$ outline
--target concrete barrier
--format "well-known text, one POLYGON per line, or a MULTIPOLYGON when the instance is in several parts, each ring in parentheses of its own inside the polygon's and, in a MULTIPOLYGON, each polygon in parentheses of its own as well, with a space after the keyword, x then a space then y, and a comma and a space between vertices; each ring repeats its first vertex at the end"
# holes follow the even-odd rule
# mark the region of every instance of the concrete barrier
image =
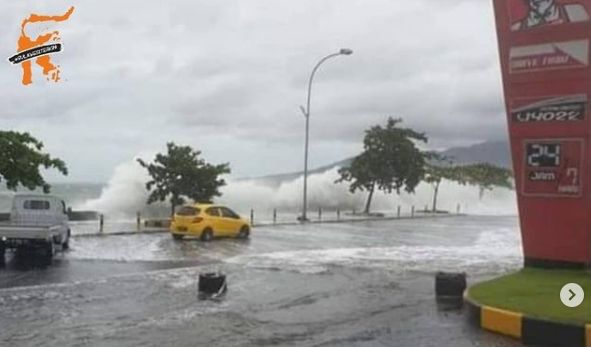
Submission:
POLYGON ((482 305, 470 299, 466 292, 465 297, 465 301, 468 305, 468 317, 471 322, 477 326, 489 331, 518 339, 526 345, 549 346, 591 347, 591 325, 553 321, 536 317, 531 317, 519 312, 514 312, 482 305))

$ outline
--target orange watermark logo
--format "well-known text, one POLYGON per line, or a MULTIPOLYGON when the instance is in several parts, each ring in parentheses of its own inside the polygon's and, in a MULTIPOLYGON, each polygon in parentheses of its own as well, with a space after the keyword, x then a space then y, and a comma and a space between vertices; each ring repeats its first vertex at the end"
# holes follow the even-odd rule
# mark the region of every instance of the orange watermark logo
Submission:
POLYGON ((56 82, 60 82, 60 66, 52 63, 50 55, 54 53, 61 52, 63 48, 62 46, 59 31, 53 31, 39 35, 34 39, 28 36, 25 31, 27 25, 31 23, 56 22, 62 22, 69 19, 74 10, 73 5, 67 12, 62 15, 52 16, 32 14, 22 22, 20 36, 17 43, 17 54, 7 59, 14 64, 20 64, 23 72, 22 79, 22 85, 28 85, 32 83, 32 59, 34 59, 36 64, 42 69, 42 73, 49 80, 56 82))

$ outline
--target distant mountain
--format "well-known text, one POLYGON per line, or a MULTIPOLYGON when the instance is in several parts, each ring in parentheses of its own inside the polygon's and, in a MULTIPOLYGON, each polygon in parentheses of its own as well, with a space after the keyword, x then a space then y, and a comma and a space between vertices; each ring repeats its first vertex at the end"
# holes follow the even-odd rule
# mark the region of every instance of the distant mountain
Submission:
MULTIPOLYGON (((508 142, 496 141, 489 141, 465 147, 455 147, 442 151, 441 154, 454 160, 454 163, 460 164, 488 163, 507 168, 511 168, 511 160, 508 142)), ((245 178, 239 180, 241 181, 252 181, 275 187, 285 182, 294 181, 303 175, 303 171, 298 172, 270 175, 253 178, 245 178)), ((335 168, 349 165, 353 158, 349 158, 308 171, 310 175, 323 173, 331 170, 335 168)))
POLYGON ((511 159, 509 146, 508 142, 502 141, 489 141, 465 147, 453 147, 441 152, 442 155, 452 158, 456 164, 471 164, 484 162, 507 168, 511 168, 511 159))
MULTIPOLYGON (((244 178, 239 181, 253 181, 258 183, 262 183, 266 185, 273 186, 279 186, 281 183, 293 181, 304 175, 302 170, 298 172, 270 175, 253 178, 244 178)), ((316 174, 320 174, 331 170, 335 168, 339 168, 344 166, 348 166, 352 160, 352 158, 348 158, 331 164, 312 169, 308 171, 309 175, 316 174)))

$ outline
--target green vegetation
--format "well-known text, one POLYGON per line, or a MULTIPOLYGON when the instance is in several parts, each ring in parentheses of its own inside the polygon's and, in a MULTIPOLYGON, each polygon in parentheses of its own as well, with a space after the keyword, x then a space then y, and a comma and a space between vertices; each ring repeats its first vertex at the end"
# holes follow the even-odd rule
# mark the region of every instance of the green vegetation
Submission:
POLYGON ((496 186, 512 188, 512 171, 486 163, 466 165, 454 165, 450 159, 442 156, 435 152, 423 151, 416 146, 416 142, 426 143, 428 139, 426 135, 409 128, 400 128, 401 119, 388 118, 386 126, 374 126, 367 130, 364 139, 364 151, 353 159, 350 165, 339 170, 340 178, 334 183, 348 182, 350 192, 367 191, 368 195, 364 210, 364 214, 369 214, 374 193, 377 189, 389 194, 395 191, 398 195, 402 189, 409 193, 413 193, 417 185, 423 180, 433 187, 432 211, 437 212, 437 198, 441 182, 445 179, 464 185, 479 186, 481 199, 486 190, 491 190, 496 186))
POLYGON ((468 296, 479 304, 521 313, 533 317, 573 323, 591 323, 591 274, 584 271, 566 270, 548 270, 527 268, 519 272, 496 279, 478 284, 470 288, 468 296), (569 283, 576 283, 582 286, 587 296, 582 305, 576 308, 569 308, 563 305, 560 299, 560 292, 563 286, 569 283))
POLYGON ((209 202, 216 196, 220 196, 219 188, 226 184, 225 180, 218 177, 221 175, 230 173, 229 164, 212 165, 199 158, 201 152, 195 150, 189 146, 178 146, 171 142, 167 144, 167 154, 157 154, 153 163, 147 163, 141 159, 136 159, 142 167, 146 168, 153 179, 146 183, 146 188, 150 193, 147 204, 168 199, 171 205, 171 214, 174 214, 176 207, 185 203, 185 197, 197 202, 209 202))
POLYGON ((480 198, 482 198, 486 190, 491 190, 496 186, 512 189, 513 187, 511 181, 513 176, 511 171, 506 169, 502 168, 486 163, 477 164, 457 167, 460 172, 460 183, 463 184, 478 186, 480 190, 480 198))
POLYGON ((459 180, 455 176, 457 172, 451 165, 452 161, 447 158, 443 157, 436 153, 429 153, 430 157, 428 158, 432 161, 436 161, 439 165, 427 164, 426 166, 425 175, 423 179, 425 182, 431 185, 433 189, 432 208, 432 212, 437 212, 437 201, 440 185, 443 179, 455 181, 459 180))
MULTIPOLYGON (((512 171, 487 163, 454 166, 451 161, 447 161, 447 165, 439 165, 428 164, 426 168, 425 182, 431 184, 433 189, 432 211, 436 213, 437 199, 440 185, 443 179, 449 180, 464 185, 469 185, 478 186, 480 191, 479 197, 482 198, 486 190, 491 190, 496 186, 512 189, 512 171)), ((443 159, 434 154, 435 159, 438 159, 440 164, 443 159)))
POLYGON ((367 129, 364 140, 364 151, 353 160, 349 167, 339 169, 340 178, 335 183, 350 182, 349 189, 351 193, 358 191, 368 191, 368 196, 365 207, 364 213, 369 214, 373 195, 376 189, 389 193, 395 191, 399 194, 401 189, 412 193, 423 177, 425 170, 425 156, 416 146, 414 141, 428 142, 424 133, 419 133, 411 129, 397 127, 403 120, 389 118, 385 127, 378 125, 367 129))
POLYGON ((16 191, 19 185, 31 190, 41 187, 45 193, 49 193, 51 186, 45 181, 40 172, 41 167, 48 169, 53 168, 65 175, 69 174, 65 164, 61 159, 53 158, 48 154, 42 152, 44 144, 32 136, 28 133, 22 133, 11 131, 0 131, 0 182, 5 181, 8 189, 16 191))

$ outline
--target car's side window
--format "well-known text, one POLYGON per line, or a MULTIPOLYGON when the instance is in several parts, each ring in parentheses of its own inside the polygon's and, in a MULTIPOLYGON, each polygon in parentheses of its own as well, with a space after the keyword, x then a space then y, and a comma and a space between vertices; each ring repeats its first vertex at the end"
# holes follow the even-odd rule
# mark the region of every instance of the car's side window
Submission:
POLYGON ((178 215, 183 216, 195 216, 199 214, 200 210, 197 208, 190 206, 183 206, 177 213, 178 215))
POLYGON ((206 212, 208 215, 218 217, 220 216, 220 212, 219 212, 218 208, 211 207, 207 209, 206 212))
POLYGON ((233 211, 228 208, 224 207, 221 208, 221 209, 223 217, 228 218, 237 219, 239 218, 238 214, 237 214, 233 211))

